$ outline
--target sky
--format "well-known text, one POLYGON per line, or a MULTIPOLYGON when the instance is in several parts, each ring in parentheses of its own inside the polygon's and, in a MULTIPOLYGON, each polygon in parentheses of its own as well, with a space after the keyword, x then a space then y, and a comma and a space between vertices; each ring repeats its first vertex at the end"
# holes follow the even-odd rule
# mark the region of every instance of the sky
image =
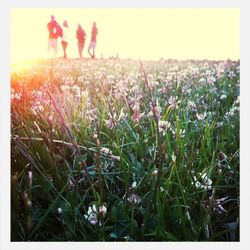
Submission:
MULTIPOLYGON (((97 8, 93 9, 83 8, 77 9, 69 8, 65 9, 59 8, 54 9, 38 8, 34 9, 30 8, 11 8, 11 62, 15 63, 38 58, 48 58, 47 49, 48 31, 46 27, 52 13, 61 25, 65 19, 68 21, 70 34, 68 49, 68 57, 74 58, 78 57, 77 42, 75 35, 78 22, 80 23, 87 33, 87 38, 83 53, 83 57, 88 57, 87 50, 90 40, 91 27, 94 20, 97 24, 98 32, 96 54, 97 58, 101 56, 106 57, 119 55, 120 58, 148 59, 157 60, 161 58, 167 59, 169 58, 182 60, 189 59, 199 59, 222 60, 230 59, 235 60, 239 59, 240 55, 240 10, 235 8, 220 8, 214 9, 210 8, 188 8, 184 9, 172 8, 160 8, 156 9, 152 8, 97 8)), ((59 56, 63 55, 61 44, 59 43, 59 56)))

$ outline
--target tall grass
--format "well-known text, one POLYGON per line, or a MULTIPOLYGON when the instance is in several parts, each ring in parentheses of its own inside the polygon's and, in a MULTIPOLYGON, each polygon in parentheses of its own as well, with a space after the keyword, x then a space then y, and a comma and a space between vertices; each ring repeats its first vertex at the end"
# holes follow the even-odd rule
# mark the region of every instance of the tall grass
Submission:
POLYGON ((239 62, 199 61, 146 61, 142 62, 130 60, 57 60, 50 61, 38 61, 28 71, 13 69, 11 77, 11 177, 12 241, 225 241, 239 241, 239 62))

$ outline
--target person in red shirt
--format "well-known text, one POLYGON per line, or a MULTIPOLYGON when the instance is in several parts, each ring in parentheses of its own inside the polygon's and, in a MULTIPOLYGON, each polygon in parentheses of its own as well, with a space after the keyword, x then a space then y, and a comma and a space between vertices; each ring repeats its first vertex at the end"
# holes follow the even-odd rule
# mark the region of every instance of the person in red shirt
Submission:
POLYGON ((82 58, 82 53, 84 46, 86 38, 86 34, 84 30, 79 23, 78 26, 76 33, 76 37, 78 41, 78 47, 79 57, 82 58))
POLYGON ((98 33, 98 31, 96 27, 96 22, 93 22, 93 24, 91 34, 91 40, 88 48, 88 52, 92 59, 93 58, 94 60, 95 56, 96 40, 96 37, 98 33), (93 49, 93 53, 91 55, 90 50, 93 49))
POLYGON ((54 15, 51 15, 51 21, 47 24, 47 28, 49 32, 48 43, 48 52, 50 55, 50 49, 52 48, 54 52, 54 58, 57 55, 58 51, 58 47, 57 43, 58 37, 58 25, 55 19, 54 15))

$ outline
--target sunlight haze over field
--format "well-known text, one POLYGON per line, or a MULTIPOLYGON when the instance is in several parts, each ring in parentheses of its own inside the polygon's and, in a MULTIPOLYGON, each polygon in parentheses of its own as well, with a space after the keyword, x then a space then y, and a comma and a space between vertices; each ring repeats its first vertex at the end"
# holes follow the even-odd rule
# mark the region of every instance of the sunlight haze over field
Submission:
MULTIPOLYGON (((83 53, 83 57, 89 57, 87 50, 90 40, 90 34, 93 21, 96 21, 98 30, 96 54, 98 59, 102 54, 105 58, 118 55, 120 58, 149 59, 157 60, 161 58, 184 59, 199 59, 224 60, 229 58, 235 60, 239 59, 240 53, 240 9, 124 9, 31 9, 23 9, 12 9, 11 14, 11 62, 14 63, 37 58, 47 58, 47 41, 48 35, 47 24, 50 20, 51 14, 55 15, 56 20, 62 25, 63 21, 67 20, 69 24, 70 36, 68 50, 68 57, 73 58, 78 57, 77 45, 77 41, 75 37, 77 23, 80 23, 87 33, 87 37, 83 53)), ((60 38, 59 39, 59 56, 62 56, 62 48, 60 38)))

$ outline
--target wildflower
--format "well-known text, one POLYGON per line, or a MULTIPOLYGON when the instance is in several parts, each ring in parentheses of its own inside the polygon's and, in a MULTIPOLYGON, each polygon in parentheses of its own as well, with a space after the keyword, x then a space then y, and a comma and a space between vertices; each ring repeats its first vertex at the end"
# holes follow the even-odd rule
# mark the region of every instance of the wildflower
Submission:
POLYGON ((207 82, 210 84, 212 84, 216 82, 216 78, 214 76, 210 76, 207 78, 207 82))
POLYGON ((190 109, 193 111, 197 110, 196 109, 196 104, 192 101, 189 100, 188 103, 189 110, 190 109))
POLYGON ((221 100, 223 100, 227 98, 228 97, 224 94, 223 93, 220 97, 221 100))
POLYGON ((103 216, 104 217, 105 216, 107 212, 107 208, 103 205, 100 207, 99 208, 99 214, 103 216))
POLYGON ((133 112, 132 117, 135 122, 139 123, 141 119, 144 115, 144 113, 140 113, 140 108, 139 104, 135 104, 135 106, 133 108, 133 112))
POLYGON ((152 173, 152 175, 153 177, 157 175, 158 173, 158 169, 155 169, 152 173))
POLYGON ((58 213, 61 214, 63 213, 63 209, 59 207, 57 210, 58 213))
POLYGON ((112 151, 110 149, 103 147, 100 149, 101 154, 102 153, 107 154, 107 155, 112 154, 112 151))
POLYGON ((105 120, 106 127, 110 129, 111 129, 115 128, 117 124, 115 120, 114 118, 113 120, 112 116, 109 120, 105 120))
POLYGON ((191 90, 189 86, 185 85, 184 85, 182 89, 182 93, 186 94, 186 95, 191 93, 191 90))
POLYGON ((178 103, 180 103, 180 101, 177 101, 178 99, 177 95, 176 97, 170 96, 169 100, 168 101, 169 106, 170 104, 170 108, 177 108, 178 103))
POLYGON ((55 74, 55 79, 59 79, 60 75, 57 71, 55 74))
POLYGON ((136 188, 137 184, 137 182, 135 181, 133 182, 131 187, 134 188, 136 188))
POLYGON ((198 120, 204 120, 206 116, 206 113, 205 112, 203 113, 198 114, 200 113, 196 113, 196 118, 197 116, 198 120))
POLYGON ((98 216, 100 216, 104 217, 106 215, 107 209, 104 205, 100 206, 97 213, 97 209, 95 203, 94 205, 90 206, 89 207, 87 212, 88 213, 83 216, 93 225, 96 225, 98 221, 98 216))
POLYGON ((200 84, 206 84, 206 79, 205 78, 201 78, 199 81, 200 84))
POLYGON ((174 151, 171 156, 173 162, 176 162, 176 154, 175 156, 174 151))
MULTIPOLYGON (((181 129, 180 128, 179 133, 180 138, 183 138, 185 135, 185 129, 181 129)), ((177 129, 171 129, 172 134, 175 136, 177 136, 177 129)))
POLYGON ((226 197, 218 199, 214 199, 213 197, 209 197, 209 199, 204 201, 206 207, 209 208, 209 206, 212 210, 214 212, 218 214, 222 214, 223 213, 228 211, 222 207, 224 206, 222 206, 224 202, 228 197, 226 197))
POLYGON ((127 198, 127 201, 133 204, 135 204, 135 205, 140 203, 141 201, 141 200, 140 196, 134 193, 130 194, 127 198))
POLYGON ((115 160, 120 161, 120 156, 113 155, 111 150, 107 148, 103 147, 101 149, 100 147, 100 152, 108 156, 112 159, 115 160))
POLYGON ((152 116, 158 120, 160 119, 161 115, 162 108, 159 106, 158 99, 156 101, 156 105, 155 105, 152 103, 150 103, 150 111, 148 115, 149 117, 152 116), (155 116, 157 117, 154 117, 155 116))
POLYGON ((201 175, 199 179, 199 181, 195 175, 194 178, 195 182, 192 182, 192 184, 194 184, 197 189, 201 189, 208 190, 212 189, 212 180, 208 178, 206 173, 203 173, 202 176, 200 172, 199 175, 201 175))
POLYGON ((170 127, 171 123, 167 121, 164 121, 160 120, 159 123, 159 132, 161 133, 162 131, 163 135, 164 136, 168 128, 170 127))
POLYGON ((227 156, 224 152, 220 151, 218 155, 218 159, 220 163, 225 164, 227 164, 228 163, 227 158, 227 156))
POLYGON ((97 224, 98 220, 97 216, 97 212, 96 205, 92 205, 94 206, 89 206, 88 210, 86 215, 83 216, 93 225, 97 224))
POLYGON ((82 84, 83 84, 84 81, 83 76, 79 76, 77 80, 77 83, 82 84))

